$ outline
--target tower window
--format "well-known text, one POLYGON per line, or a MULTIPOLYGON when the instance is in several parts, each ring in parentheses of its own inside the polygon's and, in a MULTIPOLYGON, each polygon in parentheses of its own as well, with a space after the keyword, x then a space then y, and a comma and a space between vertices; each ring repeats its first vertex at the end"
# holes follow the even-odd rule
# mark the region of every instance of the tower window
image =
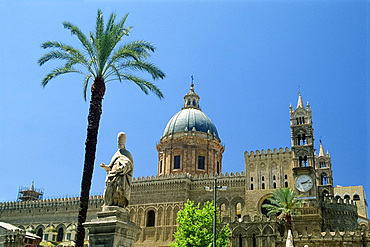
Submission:
POLYGON ((174 169, 180 169, 180 156, 174 156, 174 169))
POLYGON ((287 179, 287 174, 285 174, 285 179, 287 179))
POLYGON ((275 174, 274 176, 273 174, 273 180, 277 179, 276 178, 275 174))
POLYGON ((299 167, 307 167, 308 166, 307 157, 307 156, 302 157, 304 158, 300 157, 299 158, 299 167))
POLYGON ((253 182, 253 177, 251 177, 251 182, 253 182))
POLYGON ((148 211, 147 216, 147 222, 146 226, 148 227, 152 227, 155 226, 155 212, 153 210, 149 210, 151 211, 148 211))
POLYGON ((162 171, 162 159, 160 162, 159 172, 161 175, 162 171))
POLYGON ((235 209, 236 216, 239 218, 241 218, 241 213, 242 209, 241 204, 240 202, 236 204, 235 209))
POLYGON ((325 168, 326 166, 325 162, 323 161, 322 161, 319 163, 321 168, 325 168))
POLYGON ((276 183, 274 181, 273 186, 273 188, 276 189, 276 183))
POLYGON ((321 177, 321 184, 323 185, 327 185, 328 183, 327 175, 325 174, 324 173, 321 177))
POLYGON ((205 163, 204 165, 205 161, 205 157, 203 156, 198 156, 198 169, 200 169, 204 170, 205 168, 205 163))
POLYGON ((288 182, 285 182, 285 186, 287 189, 288 186, 288 182))
POLYGON ((264 176, 262 176, 262 181, 264 181, 264 176))
POLYGON ((251 189, 252 191, 253 189, 253 185, 252 183, 250 187, 251 189))
POLYGON ((195 100, 193 100, 193 106, 196 106, 195 100))
POLYGON ((217 163, 217 174, 220 174, 220 164, 218 160, 217 163))
POLYGON ((360 196, 358 194, 354 194, 353 196, 353 200, 358 201, 360 200, 360 196))
POLYGON ((191 104, 190 100, 188 100, 187 105, 190 105, 191 104))
POLYGON ((262 183, 262 189, 265 189, 265 185, 266 184, 262 183))

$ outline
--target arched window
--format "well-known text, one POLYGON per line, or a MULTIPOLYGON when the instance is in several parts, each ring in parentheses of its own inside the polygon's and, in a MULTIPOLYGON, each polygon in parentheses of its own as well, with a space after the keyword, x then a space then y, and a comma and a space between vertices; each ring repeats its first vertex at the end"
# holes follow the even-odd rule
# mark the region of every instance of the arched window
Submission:
POLYGON ((253 177, 251 177, 251 182, 253 182, 253 177))
POLYGON ((42 239, 43 235, 43 230, 41 227, 39 230, 38 228, 37 235, 38 236, 42 239))
POLYGON ((288 182, 286 180, 285 185, 286 189, 288 186, 288 182))
POLYGON ((344 197, 345 200, 350 200, 350 195, 349 194, 345 194, 344 197))
POLYGON ((276 180, 276 176, 274 174, 273 176, 273 180, 276 180))
POLYGON ((241 214, 242 208, 241 207, 241 203, 240 202, 236 204, 235 209, 236 216, 239 218, 241 218, 241 214))
POLYGON ((266 184, 262 183, 262 189, 265 189, 265 185, 266 184))
POLYGON ((193 106, 196 106, 195 100, 193 100, 193 106))
POLYGON ((151 211, 148 211, 147 216, 147 222, 146 226, 149 227, 154 227, 155 225, 155 212, 153 210, 149 210, 151 211))
POLYGON ((360 200, 360 196, 358 194, 354 194, 353 196, 353 200, 358 201, 360 200))
POLYGON ((342 197, 340 195, 336 195, 335 198, 337 200, 338 200, 342 197))
POLYGON ((63 227, 60 227, 58 231, 57 237, 57 241, 59 242, 63 241, 64 235, 64 231, 63 227))
POLYGON ((179 156, 174 156, 174 169, 180 169, 180 156, 178 155, 179 156))
POLYGON ((198 169, 204 170, 205 168, 205 157, 203 156, 198 156, 198 169))
POLYGON ((321 177, 321 185, 327 185, 328 183, 327 175, 326 174, 322 174, 321 177))
POLYGON ((226 207, 224 203, 222 205, 221 203, 220 210, 220 214, 221 218, 224 217, 225 217, 225 215, 226 207))
POLYGON ((324 161, 320 161, 319 163, 321 168, 325 168, 326 166, 325 162, 324 161))
POLYGON ((273 186, 273 188, 276 189, 276 183, 274 181, 273 186))
POLYGON ((287 174, 285 174, 285 179, 287 179, 287 174))
POLYGON ((264 176, 262 176, 262 181, 264 181, 264 176))
POLYGON ((253 184, 251 184, 251 190, 253 190, 253 184))
POLYGON ((304 167, 307 167, 308 166, 307 157, 308 156, 304 156, 303 161, 304 167))

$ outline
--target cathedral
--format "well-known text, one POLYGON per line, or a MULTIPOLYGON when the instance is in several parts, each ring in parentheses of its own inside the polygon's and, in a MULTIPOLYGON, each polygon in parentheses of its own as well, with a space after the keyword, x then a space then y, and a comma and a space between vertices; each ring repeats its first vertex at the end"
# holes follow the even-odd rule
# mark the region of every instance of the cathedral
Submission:
MULTIPOLYGON (((362 186, 334 187, 331 158, 321 143, 317 154, 314 145, 314 134, 311 109, 309 103, 305 105, 299 93, 297 107, 290 106, 291 147, 244 152, 245 167, 240 167, 240 172, 222 173, 222 157, 225 150, 216 127, 211 120, 201 109, 199 105, 200 98, 191 83, 190 91, 184 97, 184 104, 181 110, 170 119, 156 148, 158 152, 157 176, 133 178, 129 206, 131 221, 141 228, 141 232, 136 236, 135 247, 156 246, 167 246, 175 240, 173 235, 177 226, 176 220, 178 211, 182 209, 187 200, 202 204, 213 199, 213 193, 206 191, 203 187, 216 185, 228 187, 226 191, 219 191, 216 202, 221 215, 222 224, 228 224, 231 231, 230 242, 231 247, 250 247, 285 246, 284 220, 274 215, 268 217, 262 205, 268 203, 268 197, 275 189, 289 187, 295 190, 304 201, 299 214, 293 215, 292 220, 295 246, 370 246, 369 225, 365 195, 362 186)), ((79 198, 65 198, 44 200, 37 197, 13 202, 0 203, 0 221, 8 223, 40 237, 42 241, 61 246, 72 246, 75 238, 79 203, 79 198)), ((95 219, 103 203, 102 196, 90 197, 87 221, 95 219)))

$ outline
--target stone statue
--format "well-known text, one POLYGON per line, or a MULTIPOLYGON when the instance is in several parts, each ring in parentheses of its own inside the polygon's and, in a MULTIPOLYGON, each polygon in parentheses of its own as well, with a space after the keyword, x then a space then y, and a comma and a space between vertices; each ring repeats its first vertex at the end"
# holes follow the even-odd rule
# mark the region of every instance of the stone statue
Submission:
POLYGON ((100 167, 104 168, 107 173, 106 181, 106 185, 103 197, 104 197, 104 206, 112 206, 127 207, 130 199, 131 184, 133 171, 133 161, 131 153, 125 149, 126 134, 120 131, 117 138, 118 146, 118 151, 114 155, 111 160, 110 164, 107 166, 103 163, 101 163, 100 167))

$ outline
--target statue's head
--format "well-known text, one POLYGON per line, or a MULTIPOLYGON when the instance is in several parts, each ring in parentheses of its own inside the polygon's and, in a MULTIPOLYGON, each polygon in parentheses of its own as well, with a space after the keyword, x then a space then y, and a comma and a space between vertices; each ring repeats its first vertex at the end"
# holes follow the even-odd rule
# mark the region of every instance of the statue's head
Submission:
POLYGON ((120 132, 117 137, 118 149, 125 149, 126 135, 124 132, 120 132))

